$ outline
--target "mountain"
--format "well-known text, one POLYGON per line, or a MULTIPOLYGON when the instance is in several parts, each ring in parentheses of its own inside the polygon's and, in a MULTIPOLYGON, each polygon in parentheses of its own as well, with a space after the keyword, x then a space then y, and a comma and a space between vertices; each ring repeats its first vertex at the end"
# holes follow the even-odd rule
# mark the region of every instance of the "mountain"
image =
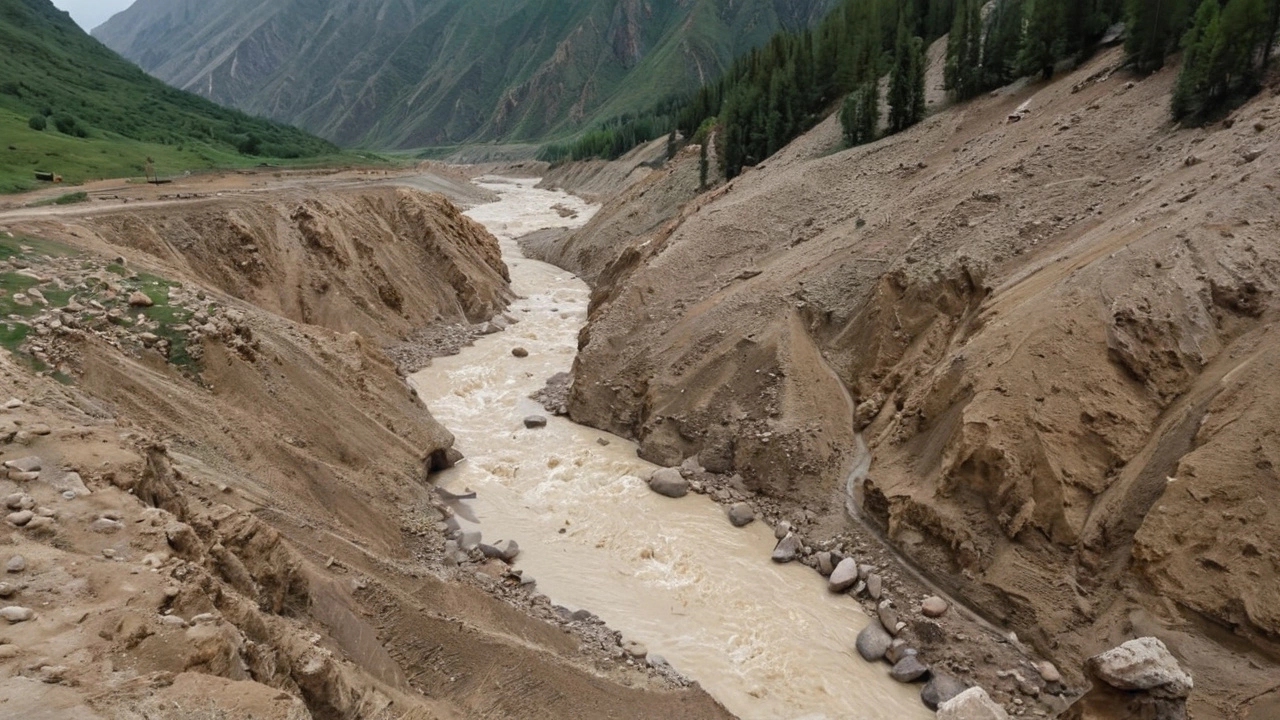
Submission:
POLYGON ((566 134, 600 119, 648 109, 658 100, 691 90, 718 76, 734 57, 766 41, 777 29, 810 26, 836 4, 833 0, 545 0, 140 0, 93 32, 103 42, 167 83, 244 111, 294 123, 342 145, 409 148, 498 140, 528 141, 566 134))
POLYGON ((287 158, 310 157, 337 152, 336 146, 299 130, 221 107, 200 97, 171 88, 142 71, 82 31, 65 12, 59 11, 47 0, 0 0, 0 135, 8 141, 0 159, 0 191, 23 190, 31 184, 34 170, 57 172, 72 182, 97 177, 142 174, 146 157, 152 157, 159 172, 257 162, 262 157, 287 158))

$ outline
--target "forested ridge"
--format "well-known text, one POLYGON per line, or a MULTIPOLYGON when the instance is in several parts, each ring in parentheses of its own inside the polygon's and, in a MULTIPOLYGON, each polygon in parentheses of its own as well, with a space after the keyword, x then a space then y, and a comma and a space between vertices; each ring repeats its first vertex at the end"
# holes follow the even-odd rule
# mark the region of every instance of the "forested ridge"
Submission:
POLYGON ((799 32, 781 32, 736 61, 720 79, 684 98, 664 100, 648 113, 617 118, 570 142, 545 146, 541 158, 550 162, 617 157, 638 144, 669 134, 702 143, 710 129, 719 130, 718 150, 725 175, 731 178, 772 154, 838 108, 846 142, 855 146, 908 128, 924 117, 925 52, 931 43, 949 32, 944 85, 954 100, 963 101, 1024 76, 1050 77, 1062 66, 1090 55, 1109 29, 1123 23, 1128 61, 1135 71, 1147 73, 1160 69, 1173 53, 1183 52, 1183 62, 1171 108, 1173 118, 1192 125, 1209 120, 1240 104, 1258 90, 1280 32, 1280 0, 1104 0, 994 0, 984 13, 984 0, 846 0, 815 28, 799 32), (887 102, 887 126, 882 121, 881 101, 887 102), (888 92, 882 97, 880 82, 888 75, 888 92))

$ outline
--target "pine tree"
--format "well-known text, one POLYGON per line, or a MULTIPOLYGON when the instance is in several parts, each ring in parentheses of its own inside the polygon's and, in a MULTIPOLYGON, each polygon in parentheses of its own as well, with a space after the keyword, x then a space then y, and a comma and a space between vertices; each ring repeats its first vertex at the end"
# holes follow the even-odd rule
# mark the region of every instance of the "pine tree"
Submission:
POLYGON ((1128 32, 1126 48, 1140 72, 1153 72, 1163 66, 1165 58, 1174 48, 1187 22, 1189 0, 1128 0, 1128 10, 1127 14, 1128 32))
POLYGON ((1052 77, 1056 61, 1064 54, 1064 43, 1062 23, 1063 9, 1061 0, 1031 0, 1031 5, 1019 60, 1019 67, 1022 73, 1029 75, 1039 73, 1045 79, 1052 77))
POLYGON ((990 13, 983 54, 983 65, 982 82, 985 87, 999 87, 1012 81, 1016 76, 1018 56, 1022 45, 1024 0, 998 0, 990 13))
POLYGON ((919 122, 925 115, 925 63, 923 39, 909 36, 905 21, 899 27, 895 48, 894 68, 890 79, 889 98, 890 107, 889 118, 889 132, 894 133, 899 132, 919 122))
POLYGON ((840 117, 846 142, 851 147, 871 142, 876 139, 876 131, 879 120, 878 97, 879 93, 877 82, 866 82, 848 95, 842 108, 840 117))
POLYGON ((1175 118, 1182 118, 1200 111, 1208 105, 1210 65, 1215 46, 1221 39, 1218 0, 1203 0, 1195 15, 1194 23, 1181 41, 1184 53, 1182 66, 1172 99, 1172 110, 1175 118))
POLYGON ((948 48, 948 57, 944 73, 945 85, 960 101, 970 98, 982 91, 982 39, 981 0, 958 0, 948 48))

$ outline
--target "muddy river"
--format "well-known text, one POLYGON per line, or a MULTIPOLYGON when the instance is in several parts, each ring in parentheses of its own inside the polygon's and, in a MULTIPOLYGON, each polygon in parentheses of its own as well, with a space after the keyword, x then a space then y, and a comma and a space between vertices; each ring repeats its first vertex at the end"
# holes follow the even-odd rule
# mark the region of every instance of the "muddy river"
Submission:
POLYGON ((441 485, 456 492, 468 487, 479 494, 471 504, 486 540, 515 539, 523 550, 515 565, 537 580, 537 589, 558 604, 595 613, 626 638, 640 642, 700 685, 744 720, 932 718, 919 699, 919 686, 898 684, 887 676, 888 665, 863 663, 853 648, 856 635, 870 620, 851 598, 830 595, 821 576, 800 564, 778 565, 768 560, 775 542, 771 529, 758 521, 740 530, 730 525, 721 506, 699 495, 673 500, 652 494, 641 480, 655 467, 637 458, 633 443, 553 416, 545 429, 525 430, 522 418, 546 412, 529 397, 553 374, 571 369, 579 330, 585 323, 589 289, 568 271, 522 257, 514 239, 541 228, 583 225, 596 208, 571 195, 534 189, 535 181, 485 178, 479 184, 501 194, 501 200, 467 212, 500 239, 518 299, 509 312, 520 321, 505 332, 483 338, 457 356, 440 359, 410 378, 436 418, 452 431, 467 460, 439 477, 441 485), (527 348, 530 357, 518 359, 510 353, 515 346, 527 348))

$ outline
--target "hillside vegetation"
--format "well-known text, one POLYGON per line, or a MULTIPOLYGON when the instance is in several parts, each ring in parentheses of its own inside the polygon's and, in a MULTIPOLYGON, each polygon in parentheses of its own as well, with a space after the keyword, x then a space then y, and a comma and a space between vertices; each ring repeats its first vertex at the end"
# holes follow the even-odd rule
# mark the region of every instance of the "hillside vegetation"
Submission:
POLYGON ((802 29, 823 16, 835 0, 746 0, 729 4, 712 0, 478 0, 357 1, 141 0, 94 31, 99 39, 168 83, 243 110, 297 124, 343 145, 403 149, 497 140, 519 142, 567 134, 606 118, 649 109, 657 99, 690 91, 721 74, 736 56, 764 42, 779 28, 802 29))
POLYGON ((339 152, 334 145, 299 130, 228 109, 155 80, 83 32, 72 20, 46 0, 0 0, 0 135, 8 141, 0 151, 0 192, 21 191, 34 185, 34 170, 56 172, 70 182, 110 176, 142 175, 149 156, 158 172, 261 163, 263 158, 314 158, 339 152))
POLYGON ((1280 32, 1280 2, 1273 0, 1189 0, 1083 0, 845 0, 815 28, 777 33, 766 45, 737 60, 722 77, 684 98, 665 99, 647 112, 611 119, 576 140, 545 146, 540 157, 550 162, 618 157, 638 144, 674 131, 700 144, 710 128, 723 130, 718 146, 723 173, 730 178, 774 153, 814 125, 843 97, 839 113, 846 145, 860 145, 913 126, 925 116, 925 47, 948 33, 943 73, 945 89, 953 100, 967 100, 1028 75, 1048 79, 1065 64, 1074 65, 1086 60, 1109 34, 1115 39, 1123 22, 1128 63, 1142 74, 1157 71, 1172 53, 1185 50, 1184 64, 1170 105, 1171 117, 1192 125, 1215 119, 1257 93, 1280 32))

